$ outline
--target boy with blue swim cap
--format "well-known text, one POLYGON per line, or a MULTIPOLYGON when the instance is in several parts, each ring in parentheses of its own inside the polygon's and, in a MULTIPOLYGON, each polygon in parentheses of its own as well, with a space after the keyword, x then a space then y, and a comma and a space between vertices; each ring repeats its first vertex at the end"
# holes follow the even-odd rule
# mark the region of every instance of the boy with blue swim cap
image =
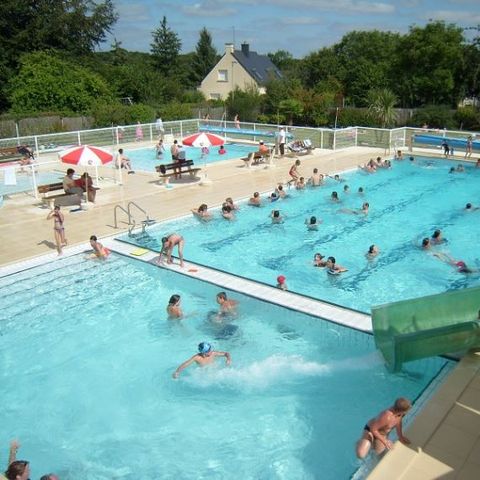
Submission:
POLYGON ((201 342, 198 346, 198 353, 194 355, 189 359, 181 364, 172 375, 175 379, 179 377, 180 372, 195 362, 197 364, 202 367, 211 364, 215 361, 215 357, 222 356, 226 358, 226 365, 231 365, 231 355, 227 352, 219 351, 215 351, 210 343, 206 342, 201 342))

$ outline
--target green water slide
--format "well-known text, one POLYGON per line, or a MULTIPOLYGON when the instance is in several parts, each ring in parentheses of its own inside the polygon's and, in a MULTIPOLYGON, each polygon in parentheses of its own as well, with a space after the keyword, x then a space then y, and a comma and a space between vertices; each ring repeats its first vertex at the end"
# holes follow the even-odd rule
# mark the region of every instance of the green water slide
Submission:
POLYGON ((399 371, 403 363, 431 356, 464 351, 473 348, 480 348, 480 323, 479 319, 480 305, 480 287, 465 289, 372 307, 372 324, 376 345, 381 351, 391 371, 399 371))

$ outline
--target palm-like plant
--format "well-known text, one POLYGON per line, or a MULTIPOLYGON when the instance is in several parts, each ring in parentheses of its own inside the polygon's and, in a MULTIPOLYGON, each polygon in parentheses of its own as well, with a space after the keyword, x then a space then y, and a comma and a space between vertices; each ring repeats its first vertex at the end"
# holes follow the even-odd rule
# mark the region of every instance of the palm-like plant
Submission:
POLYGON ((382 128, 384 128, 388 125, 393 125, 396 119, 396 114, 394 108, 398 100, 397 96, 390 90, 386 88, 381 89, 375 89, 368 91, 367 98, 369 113, 372 117, 381 124, 382 128))

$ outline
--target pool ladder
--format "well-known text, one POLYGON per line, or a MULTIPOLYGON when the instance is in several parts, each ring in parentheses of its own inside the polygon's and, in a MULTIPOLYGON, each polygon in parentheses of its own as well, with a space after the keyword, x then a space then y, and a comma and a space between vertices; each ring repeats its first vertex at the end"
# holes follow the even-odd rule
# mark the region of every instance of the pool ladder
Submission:
POLYGON ((120 211, 124 212, 127 215, 129 228, 128 233, 129 237, 133 235, 132 231, 136 228, 137 224, 133 216, 131 210, 133 206, 145 215, 145 219, 141 221, 142 229, 142 233, 145 233, 146 227, 152 225, 156 223, 156 221, 148 216, 147 212, 137 204, 132 201, 127 204, 127 209, 118 204, 114 209, 114 228, 118 228, 117 212, 120 211))

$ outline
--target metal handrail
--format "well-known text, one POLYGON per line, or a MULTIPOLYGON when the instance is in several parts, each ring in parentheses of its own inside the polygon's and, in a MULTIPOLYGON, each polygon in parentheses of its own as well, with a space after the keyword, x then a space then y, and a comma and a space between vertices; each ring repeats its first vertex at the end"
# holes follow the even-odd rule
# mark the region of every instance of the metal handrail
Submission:
POLYGON ((131 223, 132 217, 130 211, 128 211, 123 207, 120 205, 116 205, 114 209, 114 228, 118 228, 117 217, 117 209, 118 209, 126 213, 128 217, 128 225, 131 225, 132 221, 131 223))
POLYGON ((130 218, 132 218, 131 207, 133 206, 135 207, 143 213, 144 213, 147 222, 150 222, 151 220, 147 212, 136 203, 132 201, 131 201, 127 204, 127 208, 128 212, 130 218))

